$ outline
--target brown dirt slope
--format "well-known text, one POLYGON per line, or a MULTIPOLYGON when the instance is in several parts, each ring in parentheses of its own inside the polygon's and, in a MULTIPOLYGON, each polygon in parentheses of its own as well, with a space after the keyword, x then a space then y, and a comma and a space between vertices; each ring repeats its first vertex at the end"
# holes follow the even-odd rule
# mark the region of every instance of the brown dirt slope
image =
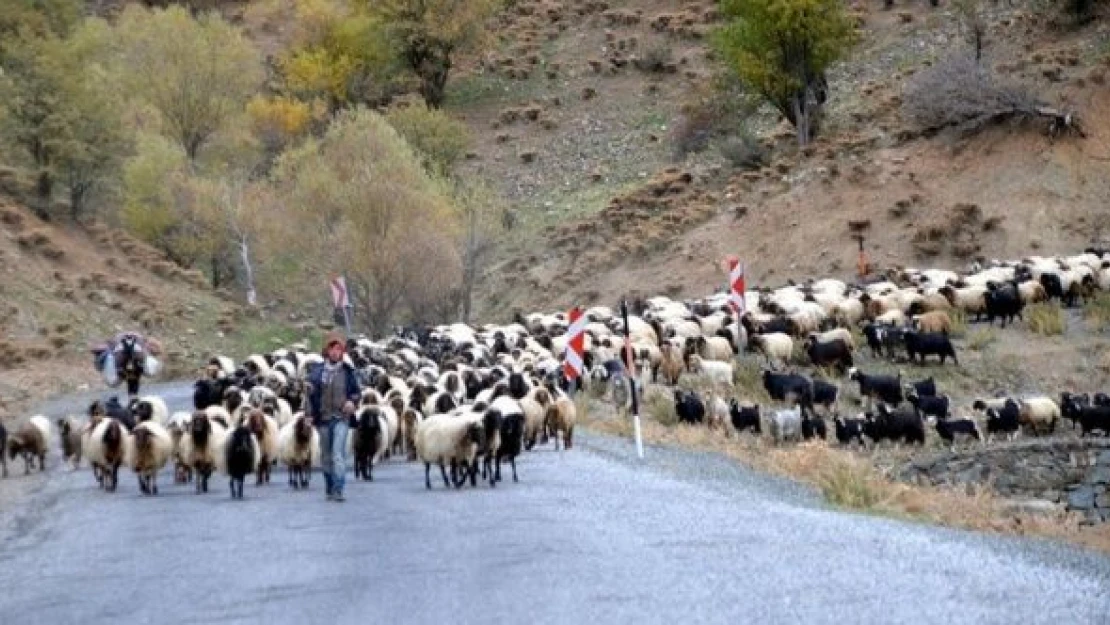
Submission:
POLYGON ((211 291, 200 273, 181 270, 155 250, 103 225, 63 227, 44 222, 10 199, 0 195, 0 418, 17 418, 31 403, 49 394, 68 391, 87 385, 94 389, 104 387, 91 364, 90 346, 122 330, 133 329, 160 339, 165 349, 163 360, 168 374, 190 370, 213 350, 242 355, 234 349, 259 346, 271 338, 289 339, 279 324, 247 319, 239 305, 211 291))
POLYGON ((832 93, 824 135, 804 153, 794 148, 789 131, 765 110, 750 121, 774 156, 770 165, 750 172, 733 169, 714 149, 675 162, 672 135, 685 103, 704 90, 713 71, 703 34, 714 18, 709 4, 629 0, 618 5, 571 0, 561 3, 522 0, 519 15, 502 26, 503 48, 470 65, 454 83, 451 110, 471 123, 479 142, 467 166, 498 184, 519 209, 517 230, 488 274, 480 316, 507 315, 510 307, 529 309, 607 302, 632 291, 694 297, 722 285, 721 260, 729 252, 743 256, 755 285, 820 275, 851 277, 857 253, 847 223, 868 221, 867 244, 875 264, 961 267, 976 258, 1013 258, 1035 253, 1071 253, 1110 234, 1105 204, 1110 197, 1110 138, 1108 74, 1110 70, 1110 20, 1104 18, 1080 29, 1056 25, 1030 2, 988 4, 987 62, 1005 79, 1026 84, 1046 104, 1079 113, 1088 137, 1048 137, 1043 123, 1003 124, 969 137, 950 131, 926 135, 903 118, 901 98, 907 81, 965 43, 952 11, 922 3, 898 4, 893 12, 881 10, 881 3, 857 3, 862 42, 829 76, 832 93), (675 67, 658 72, 637 71, 634 63, 655 48, 670 48, 675 67), (652 24, 682 24, 679 35, 652 24))

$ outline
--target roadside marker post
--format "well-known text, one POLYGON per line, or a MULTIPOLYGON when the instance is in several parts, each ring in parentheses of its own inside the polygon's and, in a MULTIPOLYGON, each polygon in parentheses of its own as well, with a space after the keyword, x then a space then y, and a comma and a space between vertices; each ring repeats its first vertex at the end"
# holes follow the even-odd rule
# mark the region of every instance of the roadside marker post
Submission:
POLYGON ((623 319, 625 339, 624 351, 626 368, 629 374, 629 382, 631 394, 632 410, 634 425, 634 433, 637 453, 637 457, 642 460, 644 456, 643 448, 638 395, 634 362, 632 351, 627 305, 626 301, 622 299, 621 304, 621 314, 623 319))

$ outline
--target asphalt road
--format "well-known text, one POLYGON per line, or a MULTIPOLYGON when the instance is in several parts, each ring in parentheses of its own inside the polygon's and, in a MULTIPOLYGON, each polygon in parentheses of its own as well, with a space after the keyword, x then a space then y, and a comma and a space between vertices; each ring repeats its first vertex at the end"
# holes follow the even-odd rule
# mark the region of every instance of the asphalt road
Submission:
MULTIPOLYGON (((223 477, 207 495, 196 496, 191 486, 175 486, 167 469, 159 498, 142 497, 132 473, 122 470, 118 493, 99 492, 88 469, 72 473, 60 468, 56 452, 46 476, 23 477, 21 462, 7 481, 0 518, 0 624, 247 623, 788 623, 1061 624, 1110 623, 1110 559, 1049 543, 991 537, 833 511, 798 486, 747 471, 719 457, 648 447, 648 461, 636 462, 624 440, 583 436, 579 447, 565 454, 547 450, 527 453, 519 464, 521 483, 456 491, 424 490, 422 466, 390 462, 376 471, 374 483, 349 483, 347 503, 324 502, 321 478, 314 476, 310 492, 290 492, 281 469, 267 487, 247 486, 245 501, 231 501, 223 477)), ((88 396, 43 406, 47 414, 82 408, 88 396)), ((171 409, 189 402, 184 388, 168 387, 171 409)))

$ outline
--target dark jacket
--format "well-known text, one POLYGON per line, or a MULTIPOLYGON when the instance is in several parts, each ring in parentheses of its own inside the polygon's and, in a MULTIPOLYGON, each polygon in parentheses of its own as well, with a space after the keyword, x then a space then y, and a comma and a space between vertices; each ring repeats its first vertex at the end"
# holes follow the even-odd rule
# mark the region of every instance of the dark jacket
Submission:
MULTIPOLYGON (((309 414, 315 426, 324 425, 324 416, 320 414, 322 393, 324 389, 323 378, 325 363, 314 363, 309 367, 307 377, 311 388, 308 396, 309 414)), ((361 398, 361 389, 356 372, 348 363, 342 362, 340 366, 343 373, 346 377, 346 398, 351 401, 357 406, 361 398)))

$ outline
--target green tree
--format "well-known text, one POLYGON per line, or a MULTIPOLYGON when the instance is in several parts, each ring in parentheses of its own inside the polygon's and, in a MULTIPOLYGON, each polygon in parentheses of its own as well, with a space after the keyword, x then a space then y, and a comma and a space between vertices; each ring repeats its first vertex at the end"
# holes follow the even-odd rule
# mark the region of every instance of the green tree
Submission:
POLYGON ((262 84, 264 74, 259 53, 239 31, 212 12, 195 19, 180 6, 153 10, 130 6, 122 14, 115 29, 120 42, 121 58, 120 75, 128 92, 158 112, 164 134, 181 145, 190 162, 195 163, 202 147, 232 120, 242 113, 248 100, 262 84))
POLYGON ((79 0, 4 0, 3 8, 0 12, 0 62, 2 62, 7 50, 14 46, 18 47, 24 44, 23 37, 40 38, 50 35, 64 37, 80 22, 83 10, 83 3, 79 0))
POLYGON ((420 94, 431 108, 439 108, 444 100, 446 84, 456 55, 473 50, 485 41, 486 22, 502 5, 502 0, 360 0, 372 16, 381 20, 392 46, 407 69, 420 79, 420 94))
POLYGON ((304 275, 318 281, 320 276, 344 274, 351 288, 357 317, 366 322, 375 334, 383 333, 396 318, 407 295, 417 288, 446 293, 459 276, 459 260, 448 240, 458 230, 445 183, 427 175, 415 153, 381 115, 363 108, 341 112, 322 139, 311 140, 281 156, 275 169, 277 207, 284 221, 296 224, 297 235, 286 240, 287 253, 295 255, 304 275))
POLYGON ((455 165, 465 154, 470 144, 470 137, 466 125, 441 110, 429 108, 423 102, 391 109, 386 114, 386 118, 393 127, 420 156, 427 170, 433 175, 446 176, 452 171, 455 165))
POLYGON ((819 131, 823 107, 828 96, 826 73, 830 65, 844 55, 855 41, 855 30, 841 0, 721 0, 721 11, 726 23, 714 33, 713 44, 718 53, 738 74, 744 83, 774 106, 796 129, 799 144, 805 146, 819 131))
POLYGON ((208 248, 213 242, 199 222, 191 218, 188 208, 190 200, 190 165, 186 154, 179 145, 159 135, 140 132, 136 145, 136 153, 124 163, 124 200, 120 215, 121 221, 127 230, 162 251, 174 262, 185 267, 192 267, 197 260, 207 256, 208 248))
POLYGON ((56 183, 60 180, 68 189, 71 215, 76 218, 85 208, 92 193, 98 189, 114 187, 120 172, 120 164, 129 147, 128 137, 120 116, 120 101, 109 85, 103 63, 107 49, 103 24, 94 21, 87 24, 66 40, 50 34, 39 37, 20 35, 17 43, 9 42, 4 62, 0 66, 4 75, 0 82, 0 105, 5 109, 3 135, 25 150, 35 171, 39 210, 44 211, 52 198, 56 183))

